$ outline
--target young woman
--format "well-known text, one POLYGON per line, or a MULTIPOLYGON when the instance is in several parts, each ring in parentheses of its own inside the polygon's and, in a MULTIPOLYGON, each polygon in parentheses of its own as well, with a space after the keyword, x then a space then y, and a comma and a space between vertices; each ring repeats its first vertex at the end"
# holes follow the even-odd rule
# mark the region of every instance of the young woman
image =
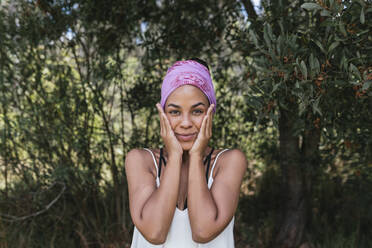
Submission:
POLYGON ((244 154, 236 149, 215 149, 208 146, 208 142, 212 135, 212 121, 216 108, 216 100, 211 77, 206 62, 196 59, 179 61, 169 68, 163 82, 161 92, 161 102, 157 106, 160 118, 161 136, 165 147, 158 149, 135 149, 130 151, 127 156, 125 165, 128 185, 131 216, 135 226, 131 248, 165 247, 170 248, 184 248, 200 247, 229 248, 234 247, 233 227, 234 223, 234 213, 237 207, 241 183, 246 167, 246 160, 244 154))

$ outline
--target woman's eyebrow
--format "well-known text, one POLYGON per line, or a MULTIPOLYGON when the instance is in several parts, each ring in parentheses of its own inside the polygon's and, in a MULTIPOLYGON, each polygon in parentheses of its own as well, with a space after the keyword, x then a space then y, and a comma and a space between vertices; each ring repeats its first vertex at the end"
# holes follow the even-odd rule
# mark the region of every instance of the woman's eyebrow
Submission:
POLYGON ((182 108, 178 105, 170 103, 169 105, 168 103, 168 107, 182 108))
POLYGON ((193 105, 192 104, 192 108, 194 108, 200 105, 204 105, 205 107, 205 104, 201 102, 200 102, 198 103, 197 103, 193 105))

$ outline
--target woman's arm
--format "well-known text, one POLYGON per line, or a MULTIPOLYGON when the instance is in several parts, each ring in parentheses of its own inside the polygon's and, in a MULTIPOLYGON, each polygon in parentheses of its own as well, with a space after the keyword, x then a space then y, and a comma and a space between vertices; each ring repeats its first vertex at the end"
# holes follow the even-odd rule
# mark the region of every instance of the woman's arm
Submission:
POLYGON ((135 149, 128 153, 126 159, 125 166, 128 184, 130 211, 133 222, 137 228, 148 241, 154 244, 159 244, 164 243, 174 214, 178 193, 180 173, 181 156, 177 157, 169 157, 167 164, 167 170, 165 170, 160 187, 156 189, 156 182, 150 166, 154 166, 152 158, 148 151, 135 149))
POLYGON ((234 149, 224 152, 219 158, 216 165, 218 169, 214 176, 214 181, 211 190, 208 189, 207 183, 205 177, 205 171, 201 156, 194 154, 190 155, 190 163, 188 187, 188 209, 193 238, 197 242, 202 243, 209 242, 224 230, 231 220, 237 207, 242 179, 246 169, 246 159, 244 154, 239 150, 234 149))
POLYGON ((156 180, 149 166, 154 163, 147 151, 133 150, 127 155, 126 162, 126 170, 128 183, 130 210, 133 222, 137 228, 148 241, 154 244, 160 244, 165 242, 173 217, 177 201, 181 170, 182 158, 183 151, 160 104, 156 104, 159 112, 161 132, 161 136, 167 149, 168 153, 167 169, 164 171, 160 187, 156 189, 156 180))
POLYGON ((246 167, 246 159, 243 153, 238 150, 227 151, 222 154, 217 162, 216 166, 218 170, 215 174, 212 188, 209 190, 204 176, 205 170, 202 160, 203 154, 212 135, 212 111, 213 107, 213 103, 209 108, 207 113, 204 119, 196 140, 189 152, 190 160, 188 187, 188 203, 189 215, 193 238, 196 242, 203 243, 210 241, 218 235, 228 224, 232 218, 237 207, 241 184, 246 167))

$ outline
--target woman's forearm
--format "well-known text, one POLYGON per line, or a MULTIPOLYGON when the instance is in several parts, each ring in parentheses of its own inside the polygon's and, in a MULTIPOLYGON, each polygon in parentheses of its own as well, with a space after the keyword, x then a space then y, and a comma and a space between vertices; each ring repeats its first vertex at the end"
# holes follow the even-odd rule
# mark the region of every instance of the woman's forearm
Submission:
POLYGON ((223 231, 232 219, 238 203, 240 188, 244 173, 246 169, 246 161, 245 156, 241 151, 234 149, 225 154, 225 156, 219 160, 221 164, 218 168, 216 175, 214 175, 213 187, 209 191, 204 173, 205 173, 201 158, 197 156, 190 156, 189 187, 188 198, 189 196, 189 215, 191 227, 193 234, 194 240, 201 243, 210 241, 223 231))
POLYGON ((172 221, 177 201, 180 178, 182 158, 181 156, 168 157, 167 167, 162 178, 161 185, 151 195, 143 206, 138 223, 135 223, 137 227, 146 238, 154 243, 162 243, 165 239, 172 221))
POLYGON ((196 238, 201 240, 206 239, 205 242, 210 238, 211 234, 209 231, 212 224, 212 226, 216 223, 218 216, 218 210, 212 195, 208 187, 205 176, 205 171, 201 156, 194 155, 196 156, 191 155, 190 158, 189 176, 188 183, 188 209, 190 221, 191 226, 193 234, 196 238))

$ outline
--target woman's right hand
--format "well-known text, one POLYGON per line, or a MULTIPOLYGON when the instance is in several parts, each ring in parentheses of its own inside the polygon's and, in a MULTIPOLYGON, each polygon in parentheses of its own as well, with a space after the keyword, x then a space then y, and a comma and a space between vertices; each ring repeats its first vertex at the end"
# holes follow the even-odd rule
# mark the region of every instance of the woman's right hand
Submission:
POLYGON ((183 152, 183 151, 182 147, 175 135, 172 129, 168 119, 161 105, 158 103, 156 106, 158 110, 160 121, 161 132, 161 136, 165 145, 167 151, 170 157, 171 156, 175 155, 178 156, 182 156, 183 152))

